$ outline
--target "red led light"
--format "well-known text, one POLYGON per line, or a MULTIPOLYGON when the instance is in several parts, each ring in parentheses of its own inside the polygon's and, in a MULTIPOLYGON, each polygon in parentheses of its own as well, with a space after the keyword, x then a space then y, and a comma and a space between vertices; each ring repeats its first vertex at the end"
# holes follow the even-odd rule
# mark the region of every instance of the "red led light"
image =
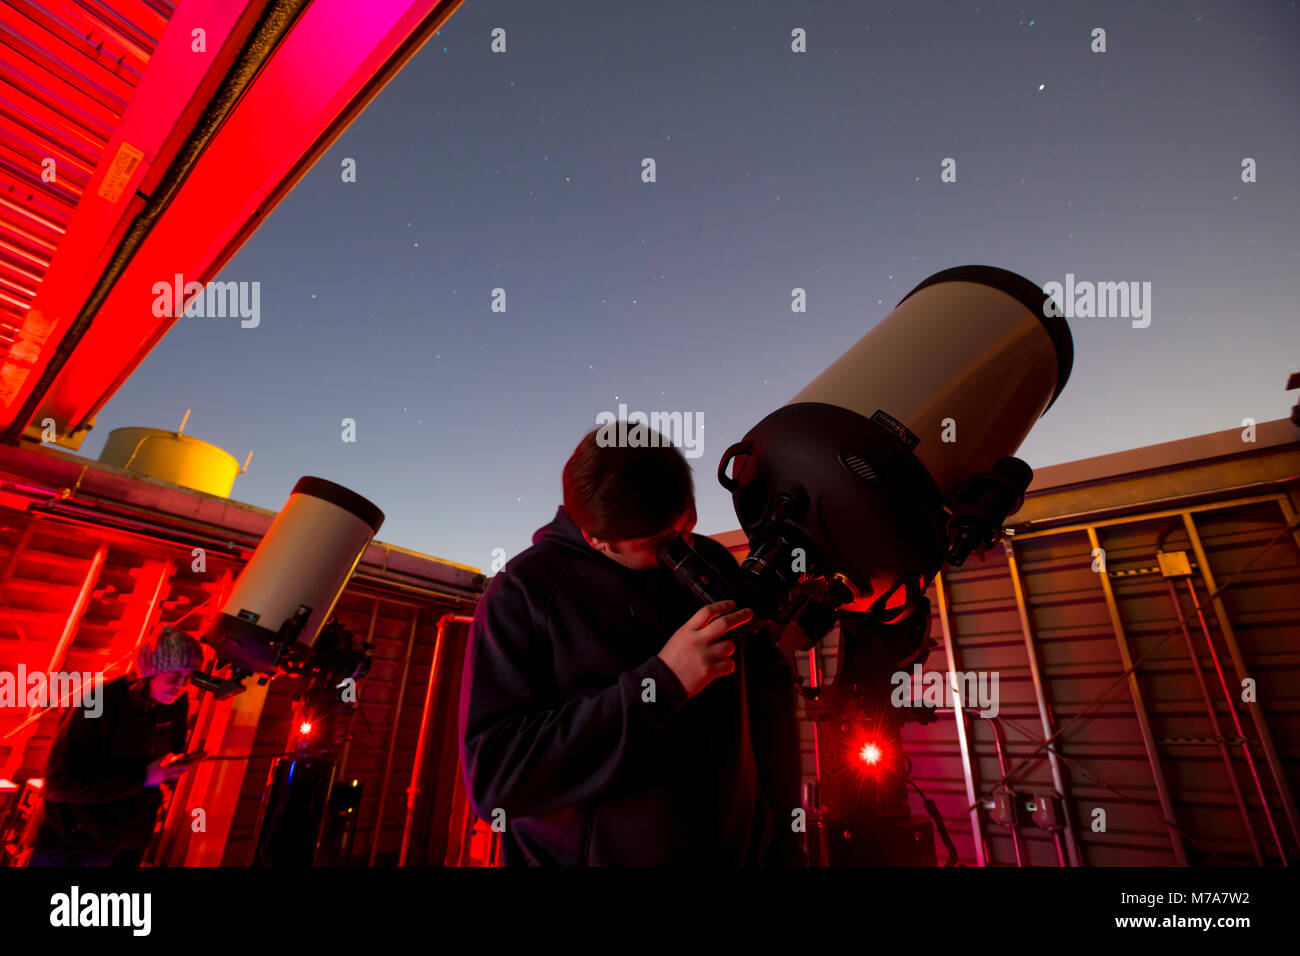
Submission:
POLYGON ((862 761, 870 766, 874 766, 878 764, 882 757, 882 752, 879 746, 873 743, 867 743, 862 748, 859 754, 862 761))
POLYGON ((300 734, 305 735, 310 733, 312 729, 312 724, 308 722, 302 722, 299 729, 300 734))

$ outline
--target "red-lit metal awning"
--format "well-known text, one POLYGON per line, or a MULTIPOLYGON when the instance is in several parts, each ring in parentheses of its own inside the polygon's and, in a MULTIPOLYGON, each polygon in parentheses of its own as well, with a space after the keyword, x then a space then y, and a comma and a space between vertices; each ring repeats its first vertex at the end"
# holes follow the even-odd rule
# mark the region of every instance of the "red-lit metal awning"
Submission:
POLYGON ((0 420, 6 443, 40 436, 50 422, 61 444, 76 449, 97 412, 176 320, 154 315, 154 284, 182 275, 185 282, 209 282, 335 138, 460 4, 460 0, 186 0, 5 0, 0 6, 0 420))

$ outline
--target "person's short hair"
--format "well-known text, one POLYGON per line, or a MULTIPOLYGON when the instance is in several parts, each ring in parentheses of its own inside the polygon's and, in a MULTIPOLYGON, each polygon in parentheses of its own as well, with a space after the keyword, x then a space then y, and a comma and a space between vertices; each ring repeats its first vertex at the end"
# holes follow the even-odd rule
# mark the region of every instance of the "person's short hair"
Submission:
POLYGON ((691 469, 682 452, 656 432, 645 427, 646 443, 638 446, 602 443, 597 439, 603 428, 594 429, 582 439, 566 464, 563 473, 563 499, 565 510, 577 525, 593 537, 605 540, 625 540, 649 537, 665 530, 693 504, 693 485, 691 469))

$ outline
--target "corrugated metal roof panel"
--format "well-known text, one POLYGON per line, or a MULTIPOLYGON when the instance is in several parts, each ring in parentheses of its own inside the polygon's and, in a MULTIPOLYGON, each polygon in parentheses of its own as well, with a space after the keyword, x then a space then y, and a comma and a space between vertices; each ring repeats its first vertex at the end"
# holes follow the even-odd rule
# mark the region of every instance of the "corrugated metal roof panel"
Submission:
POLYGON ((13 343, 77 206, 131 100, 141 76, 173 12, 173 3, 118 0, 110 4, 91 0, 8 0, 0 6, 0 348, 13 343))

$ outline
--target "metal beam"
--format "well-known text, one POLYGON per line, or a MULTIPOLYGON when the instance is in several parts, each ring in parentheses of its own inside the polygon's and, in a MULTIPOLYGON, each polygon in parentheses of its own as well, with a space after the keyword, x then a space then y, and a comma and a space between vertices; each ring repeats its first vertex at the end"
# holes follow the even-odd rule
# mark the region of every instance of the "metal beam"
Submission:
MULTIPOLYGON (((1004 538, 1004 549, 1007 558, 1009 573, 1013 586, 1022 633, 1044 740, 1051 739, 1055 733, 1046 696, 1045 686, 1037 659, 1036 645, 1013 541, 1004 538)), ((1054 787, 1061 794, 1067 855, 1071 866, 1078 867, 1082 865, 1081 857, 1073 828, 1073 815, 1071 811, 1071 795, 1059 762, 1056 743, 1047 745, 1047 754, 1054 787)))
MULTIPOLYGON (((440 617, 437 624, 436 641, 427 684, 415 757, 412 767, 410 784, 407 791, 407 807, 398 866, 406 866, 413 836, 420 794, 425 755, 431 748, 437 760, 439 747, 429 741, 437 710, 446 701, 438 696, 441 690, 442 698, 447 697, 448 682, 455 677, 449 671, 455 656, 451 647, 453 623, 472 623, 473 617, 449 612, 440 617)), ((438 813, 439 808, 446 815, 453 801, 443 801, 447 806, 440 806, 435 792, 428 811, 435 825, 441 825, 442 829, 436 835, 431 834, 424 861, 426 866, 431 858, 441 860, 445 857, 448 839, 447 817, 438 813)), ((446 789, 447 780, 438 778, 435 767, 434 783, 446 789)), ((458 781, 451 780, 451 787, 458 785, 458 781)))
POLYGON ((1300 554, 1300 526, 1297 525, 1297 516, 1296 511, 1287 496, 1279 496, 1277 500, 1285 522, 1291 529, 1291 536, 1296 545, 1297 551, 1300 554))
MULTIPOLYGON (((107 543, 100 543, 90 560, 76 598, 64 621, 63 628, 50 659, 46 673, 53 673, 60 670, 77 632, 79 625, 106 559, 108 548, 107 543)), ((40 723, 39 719, 33 719, 36 715, 36 709, 31 707, 28 711, 26 721, 21 727, 21 733, 11 740, 9 756, 0 772, 0 777, 12 778, 22 763, 27 743, 34 734, 40 723)), ((59 705, 53 703, 45 712, 59 709, 59 705)))
POLYGON ((409 638, 398 685, 397 698, 394 707, 392 724, 378 797, 378 805, 372 833, 368 862, 369 866, 374 867, 382 828, 388 787, 391 776, 395 749, 411 659, 419 624, 419 609, 413 613, 409 638))
MULTIPOLYGON (((1183 634, 1191 665, 1207 714, 1228 780, 1240 811, 1245 831, 1257 863, 1261 867, 1266 864, 1251 821, 1249 812, 1223 732, 1204 675, 1199 654, 1192 639, 1175 585, 1171 577, 1165 577, 1166 583, 1178 624, 1183 634)), ((1192 604, 1196 604, 1194 591, 1192 604)), ((1250 760, 1249 749, 1246 758, 1250 760)))
MULTIPOLYGON (((1182 836, 1176 828, 1176 817, 1138 680, 1138 675, 1133 669, 1133 663, 1117 602, 1109 576, 1103 573, 1098 573, 1118 647, 1122 666, 1127 673, 1127 680, 1140 730, 1148 757, 1155 786, 1178 866, 1187 865, 1188 861, 1182 836)), ((1086 526, 1091 549, 1095 551, 1101 547, 1095 526, 1086 526)))
MULTIPOLYGON (((349 729, 348 735, 341 752, 336 775, 336 779, 342 780, 345 776, 349 760, 353 735, 349 729)), ((380 604, 379 598, 375 597, 372 601, 372 607, 365 640, 365 644, 373 646, 374 636, 380 604)))
MULTIPOLYGON (((1214 612, 1239 681, 1246 678, 1248 671, 1222 599, 1217 592, 1217 585, 1202 542, 1191 514, 1184 514, 1184 525, 1195 554, 1203 580, 1213 598, 1214 612)), ((1280 758, 1269 731, 1262 707, 1256 699, 1245 702, 1254 723, 1261 747, 1264 751, 1281 798, 1295 839, 1300 843, 1300 817, 1280 758)))
POLYGON ((78 628, 81 618, 89 604, 91 593, 96 585, 107 555, 108 547, 107 543, 100 543, 91 559, 76 599, 66 618, 62 632, 53 652, 47 670, 51 673, 58 671, 65 660, 78 628))
POLYGON ((1180 517, 1185 514, 1207 512, 1271 501, 1285 501, 1285 495, 1273 494, 1223 500, 1153 512, 1142 512, 1106 519, 1102 518, 1088 523, 1074 524, 1015 533, 1014 538, 1019 541, 1062 534, 1150 521, 1168 517, 1180 517))
MULTIPOLYGON (((967 797, 970 807, 971 832, 977 866, 984 867, 988 865, 985 852, 983 831, 972 756, 972 746, 968 739, 965 718, 965 705, 961 695, 953 693, 953 711, 961 754, 967 797)), ((948 664, 950 682, 954 682, 960 666, 952 632, 944 577, 942 572, 936 574, 934 581, 937 598, 938 610, 948 664)))

